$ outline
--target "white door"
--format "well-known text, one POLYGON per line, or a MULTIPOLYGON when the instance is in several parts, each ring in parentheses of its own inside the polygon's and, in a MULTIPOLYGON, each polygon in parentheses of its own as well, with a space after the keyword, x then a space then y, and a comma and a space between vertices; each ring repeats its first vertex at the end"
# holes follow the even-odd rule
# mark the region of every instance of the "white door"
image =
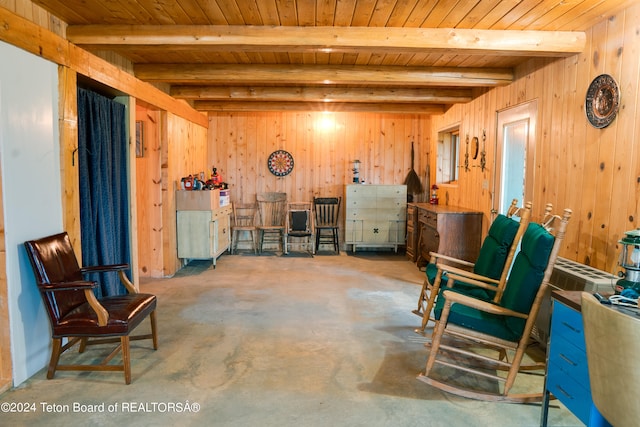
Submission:
POLYGON ((492 216, 501 213, 505 213, 514 198, 518 200, 518 205, 522 206, 526 201, 532 201, 533 191, 536 122, 537 118, 537 100, 498 112, 497 125, 496 158, 493 194, 492 216))

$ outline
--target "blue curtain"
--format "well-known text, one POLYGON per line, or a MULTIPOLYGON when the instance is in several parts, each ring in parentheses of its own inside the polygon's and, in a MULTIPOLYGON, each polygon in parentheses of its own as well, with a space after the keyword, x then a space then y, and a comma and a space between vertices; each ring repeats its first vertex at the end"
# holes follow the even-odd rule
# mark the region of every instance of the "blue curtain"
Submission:
MULTIPOLYGON (((108 98, 88 90, 78 88, 78 156, 80 191, 80 209, 82 260, 82 265, 87 266, 130 263, 129 232, 129 198, 127 185, 128 169, 127 162, 128 154, 127 149, 126 112, 125 106, 108 98)), ((96 290, 97 297, 124 294, 126 290, 115 273, 100 273, 86 279, 99 281, 100 288, 96 290)))

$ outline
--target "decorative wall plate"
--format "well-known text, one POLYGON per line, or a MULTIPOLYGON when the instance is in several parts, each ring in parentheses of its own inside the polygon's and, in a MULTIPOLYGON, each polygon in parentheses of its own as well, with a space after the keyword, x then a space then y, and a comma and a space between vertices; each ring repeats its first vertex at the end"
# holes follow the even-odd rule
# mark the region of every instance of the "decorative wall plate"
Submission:
POLYGON ((602 74, 595 78, 590 85, 586 94, 585 101, 585 111, 588 119, 592 126, 599 128, 604 128, 610 124, 616 116, 619 108, 619 91, 618 86, 613 77, 607 74, 602 74))
POLYGON ((268 165, 269 171, 273 174, 277 176, 285 176, 289 174, 293 170, 294 164, 294 160, 291 154, 286 151, 282 150, 277 150, 270 155, 268 159, 268 165))

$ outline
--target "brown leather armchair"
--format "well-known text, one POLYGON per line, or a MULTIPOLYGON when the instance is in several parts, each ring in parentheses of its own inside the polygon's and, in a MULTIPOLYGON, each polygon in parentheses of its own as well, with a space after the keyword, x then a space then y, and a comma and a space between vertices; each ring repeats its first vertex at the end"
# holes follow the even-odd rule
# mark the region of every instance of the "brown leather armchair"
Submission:
POLYGON ((131 382, 130 352, 129 339, 152 339, 154 350, 158 347, 155 312, 157 302, 155 295, 138 293, 124 272, 130 266, 123 264, 80 268, 67 232, 64 232, 36 240, 28 241, 24 244, 35 274, 37 284, 49 318, 52 332, 52 352, 47 374, 47 379, 53 379, 56 370, 107 371, 124 371, 126 385, 131 382), (79 351, 83 353, 87 345, 119 342, 118 346, 98 365, 59 365, 60 355, 80 341, 79 351), (82 274, 108 271, 117 272, 129 293, 125 295, 109 296, 97 299, 92 289, 97 286, 97 282, 85 280, 82 274), (151 334, 133 336, 129 335, 147 316, 151 320, 151 334), (122 365, 114 365, 108 363, 122 350, 122 365), (68 342, 62 346, 63 338, 67 338, 68 342))

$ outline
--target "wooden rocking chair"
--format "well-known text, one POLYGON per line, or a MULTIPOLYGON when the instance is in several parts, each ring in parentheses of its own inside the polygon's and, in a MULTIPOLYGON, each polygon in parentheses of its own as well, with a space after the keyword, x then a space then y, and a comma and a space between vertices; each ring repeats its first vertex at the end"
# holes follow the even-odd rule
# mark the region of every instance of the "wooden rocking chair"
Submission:
POLYGON ((426 276, 419 297, 417 310, 412 312, 422 317, 421 328, 414 330, 418 333, 423 334, 429 320, 436 321, 431 316, 432 309, 439 291, 442 279, 446 280, 447 272, 449 272, 493 284, 496 289, 491 291, 480 288, 471 289, 472 295, 482 294, 487 298, 499 298, 506 282, 507 276, 516 250, 529 222, 531 210, 531 202, 526 203, 524 208, 517 207, 517 199, 514 199, 506 215, 498 215, 489 229, 487 236, 484 240, 478 257, 475 263, 432 252, 430 262, 427 266, 425 272, 426 276), (515 220, 514 217, 519 217, 520 221, 515 220))
MULTIPOLYGON (((509 394, 519 372, 536 318, 552 272, 572 211, 566 208, 563 217, 551 216, 544 224, 529 223, 500 300, 496 302, 479 299, 448 288, 441 289, 434 311, 436 322, 432 337, 431 348, 426 365, 425 373, 418 376, 419 380, 453 394, 475 399, 514 402, 528 402, 541 401, 543 393, 509 394), (494 392, 469 388, 449 379, 438 379, 434 373, 436 364, 458 370, 504 384, 502 392, 494 392), (443 342, 444 337, 457 340, 455 345, 443 342), (506 370, 506 376, 497 374, 506 370), (495 373, 486 368, 497 369, 495 373)), ((448 273, 448 283, 459 281, 481 287, 492 288, 483 282, 448 273)), ((538 369, 544 369, 544 363, 537 363, 538 369)))

